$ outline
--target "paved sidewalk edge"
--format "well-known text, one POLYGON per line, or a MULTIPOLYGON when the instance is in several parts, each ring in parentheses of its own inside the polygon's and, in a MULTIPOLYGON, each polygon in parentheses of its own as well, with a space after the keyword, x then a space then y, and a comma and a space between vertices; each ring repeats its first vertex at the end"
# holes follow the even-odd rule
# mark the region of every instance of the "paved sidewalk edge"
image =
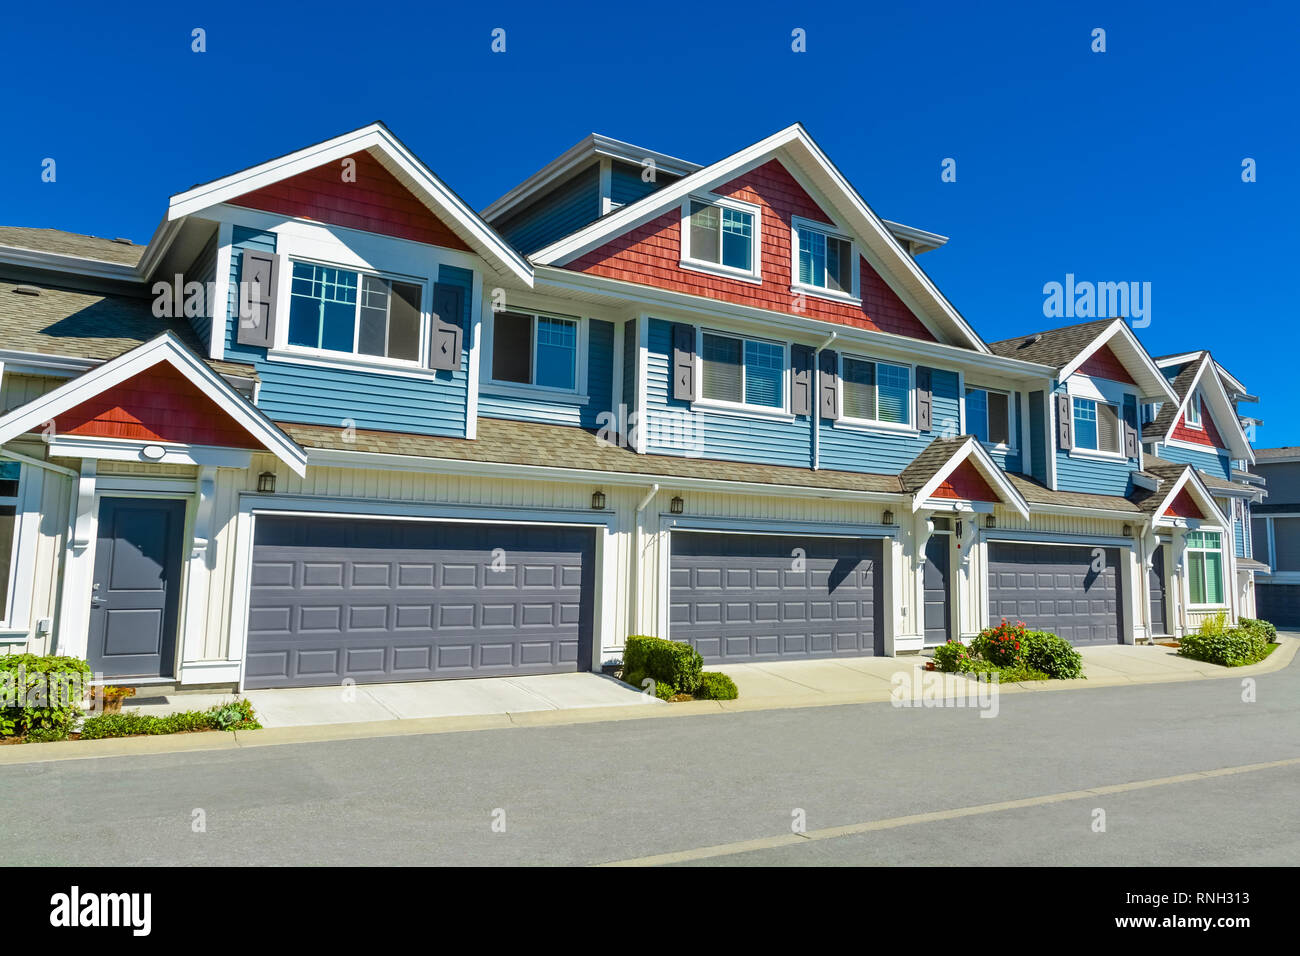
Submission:
MULTIPOLYGON (((746 698, 729 701, 694 701, 655 706, 615 706, 476 715, 403 719, 315 725, 232 732, 215 731, 150 737, 133 737, 0 746, 0 766, 106 757, 220 750, 342 740, 585 724, 593 723, 889 702, 892 689, 875 689, 867 692, 746 698)), ((1001 693, 1038 693, 1109 687, 1251 677, 1282 670, 1291 664, 1300 648, 1300 639, 1284 638, 1266 661, 1244 667, 1150 675, 1000 684, 1001 693)))

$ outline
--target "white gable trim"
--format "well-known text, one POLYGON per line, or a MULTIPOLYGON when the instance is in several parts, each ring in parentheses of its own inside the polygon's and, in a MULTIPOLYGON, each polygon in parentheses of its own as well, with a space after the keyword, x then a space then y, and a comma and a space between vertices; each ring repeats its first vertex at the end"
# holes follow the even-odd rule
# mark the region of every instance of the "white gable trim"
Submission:
MULTIPOLYGON (((146 343, 77 377, 48 393, 0 417, 0 444, 34 429, 114 386, 162 362, 166 362, 178 370, 235 421, 300 476, 305 474, 307 454, 260 411, 246 400, 168 331, 146 343)), ((169 444, 142 442, 138 444, 169 444)))
POLYGON ((988 347, 906 251, 890 228, 874 213, 800 125, 795 124, 622 208, 534 253, 531 260, 542 265, 563 265, 670 210, 692 192, 708 191, 774 158, 783 149, 795 163, 822 177, 838 197, 828 204, 844 218, 840 224, 860 240, 860 251, 871 250, 868 260, 894 288, 893 277, 901 277, 902 284, 912 290, 916 301, 927 301, 928 308, 921 311, 949 326, 951 338, 964 341, 973 350, 989 354, 988 347))
POLYGON ((912 506, 913 514, 923 508, 944 481, 966 460, 973 457, 976 468, 1001 497, 1003 503, 1011 506, 1025 519, 1029 518, 1028 503, 1000 469, 980 443, 973 436, 968 438, 926 484, 913 495, 912 506))
POLYGON ((1125 367, 1131 372, 1138 371, 1135 380, 1146 379, 1146 384, 1139 383, 1138 387, 1144 389, 1154 386, 1154 391, 1139 396, 1141 400, 1152 400, 1177 401, 1177 396, 1158 366, 1142 346, 1123 319, 1116 319, 1068 363, 1059 371, 1059 379, 1064 380, 1073 374, 1095 354, 1117 337, 1121 339, 1130 357, 1136 359, 1138 368, 1134 369, 1125 361, 1125 367))
POLYGON ((416 157, 383 125, 376 123, 188 190, 171 198, 166 220, 172 222, 234 199, 240 196, 363 150, 369 151, 458 235, 503 273, 512 274, 531 286, 534 274, 531 265, 416 157))

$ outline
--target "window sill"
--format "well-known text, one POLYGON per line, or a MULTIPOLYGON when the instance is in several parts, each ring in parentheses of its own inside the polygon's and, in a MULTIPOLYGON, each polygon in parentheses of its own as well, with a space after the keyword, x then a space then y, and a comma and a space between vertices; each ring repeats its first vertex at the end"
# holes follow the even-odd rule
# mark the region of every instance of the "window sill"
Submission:
POLYGON ((849 294, 839 293, 821 288, 805 286, 795 284, 790 287, 791 294, 809 296, 843 304, 862 306, 862 298, 849 294))
POLYGON ((1120 464, 1125 464, 1133 460, 1121 454, 1107 452, 1088 449, 1074 449, 1067 451, 1068 457, 1120 464))
POLYGON ((1226 603, 1212 604, 1194 604, 1189 602, 1187 606, 1187 611, 1197 613, 1224 611, 1228 610, 1230 606, 1226 603))
POLYGON ((851 431, 915 437, 920 435, 919 430, 909 425, 887 423, 874 421, 848 418, 841 418, 832 422, 833 428, 851 431))
POLYGON ((980 443, 985 449, 991 453, 995 452, 1000 454, 1013 455, 1018 454, 1018 448, 1008 445, 981 441, 980 443))
POLYGON ((424 368, 412 363, 371 360, 340 354, 327 354, 290 348, 268 350, 267 359, 271 362, 350 370, 431 380, 436 379, 439 370, 424 368))
POLYGON ((761 275, 706 262, 682 259, 679 263, 680 268, 721 278, 726 278, 758 285, 762 284, 761 275))
POLYGON ((546 388, 541 386, 532 386, 515 383, 505 383, 488 380, 481 383, 480 390, 481 394, 534 400, 573 405, 585 405, 589 403, 589 396, 563 390, 546 388))
POLYGON ((794 422, 796 417, 783 409, 734 404, 705 400, 697 400, 691 404, 691 412, 708 412, 725 414, 730 416, 763 420, 772 420, 786 422, 794 422))

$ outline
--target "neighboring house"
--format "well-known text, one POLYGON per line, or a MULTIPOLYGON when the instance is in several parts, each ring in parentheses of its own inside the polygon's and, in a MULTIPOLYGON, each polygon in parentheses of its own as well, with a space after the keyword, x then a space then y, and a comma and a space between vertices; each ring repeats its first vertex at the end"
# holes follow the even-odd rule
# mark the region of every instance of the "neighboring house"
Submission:
POLYGON ((626 635, 643 632, 692 642, 709 662, 903 653, 966 637, 1006 615, 1086 645, 1182 633, 1213 612, 1244 613, 1232 502, 1250 496, 1225 462, 1253 460, 1217 374, 1189 379, 1150 357, 1123 320, 1103 320, 987 344, 916 263, 945 237, 880 219, 797 124, 706 167, 593 135, 478 215, 379 123, 173 195, 147 247, 40 229, 0 228, 0 523, 5 539, 0 637, 12 649, 80 655, 115 682, 264 687, 590 670, 620 658, 626 635), (1155 427, 1194 391, 1209 447, 1155 427))
POLYGON ((1283 627, 1300 628, 1300 446, 1256 449, 1256 471, 1265 480, 1268 490, 1267 504, 1254 506, 1251 523, 1254 557, 1265 565, 1257 580, 1256 599, 1259 616, 1283 627))

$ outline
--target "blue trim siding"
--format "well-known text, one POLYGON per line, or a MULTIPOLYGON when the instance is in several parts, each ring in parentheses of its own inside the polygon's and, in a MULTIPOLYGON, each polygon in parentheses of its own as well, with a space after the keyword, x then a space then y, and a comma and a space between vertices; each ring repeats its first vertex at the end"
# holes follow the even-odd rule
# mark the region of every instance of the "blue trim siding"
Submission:
POLYGON ((532 253, 596 220, 600 214, 599 168, 597 164, 578 174, 567 182, 528 205, 525 209, 515 212, 493 224, 497 231, 518 250, 525 253, 532 253))
POLYGON ((579 404, 561 399, 552 401, 534 398, 523 398, 505 393, 492 393, 489 382, 480 386, 479 414, 483 417, 572 425, 590 429, 599 427, 599 413, 613 409, 613 393, 614 325, 608 322, 593 319, 588 321, 587 348, 587 404, 579 404))
POLYGON ((826 420, 821 421, 821 468, 872 473, 899 473, 942 432, 946 421, 960 422, 958 374, 949 370, 933 369, 931 374, 932 386, 932 419, 936 430, 917 435, 866 430, 862 427, 839 424, 826 420))
POLYGON ((1158 456, 1165 460, 1181 464, 1189 464, 1209 474, 1231 480, 1231 465, 1227 452, 1200 451, 1162 443, 1158 445, 1158 456))
POLYGON ((1056 444, 1054 436, 1050 435, 1047 425, 1047 393, 1041 390, 1030 393, 1029 399, 1030 415, 1030 429, 1034 437, 1030 458, 1030 475, 1046 485, 1047 479, 1047 451, 1048 443, 1056 444))
MULTIPOLYGON (((360 429, 462 437, 467 433, 468 385, 468 334, 459 370, 441 370, 420 378, 345 368, 267 361, 266 349, 236 344, 235 333, 238 310, 238 284, 244 248, 255 248, 275 252, 276 235, 235 226, 232 234, 231 285, 225 344, 226 358, 253 363, 260 379, 257 404, 273 420, 340 427, 348 420, 360 429)), ((441 264, 436 281, 458 285, 465 289, 462 328, 468 328, 472 302, 473 272, 441 264)), ((283 274, 278 281, 289 281, 283 274)))
POLYGON ((689 402, 671 399, 669 364, 671 324, 663 320, 651 319, 648 331, 647 406, 648 420, 641 424, 647 451, 654 453, 801 467, 811 467, 811 428, 809 418, 801 416, 792 420, 759 418, 708 411, 691 411, 689 402), (679 440, 661 427, 687 423, 691 426, 683 433, 676 433, 679 440), (684 414, 680 420, 661 416, 666 410, 684 414))

